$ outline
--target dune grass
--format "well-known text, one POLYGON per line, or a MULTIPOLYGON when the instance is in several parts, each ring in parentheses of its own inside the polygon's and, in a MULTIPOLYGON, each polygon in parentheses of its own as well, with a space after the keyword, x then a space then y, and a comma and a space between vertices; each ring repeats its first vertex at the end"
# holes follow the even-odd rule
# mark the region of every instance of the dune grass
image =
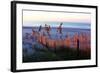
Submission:
POLYGON ((29 62, 39 62, 52 61, 56 61, 69 60, 77 60, 90 59, 90 57, 91 59, 90 52, 86 52, 82 50, 76 50, 78 49, 74 50, 76 49, 73 50, 73 48, 64 48, 64 47, 60 49, 58 48, 51 50, 47 48, 43 48, 42 50, 38 50, 36 51, 32 54, 27 56, 23 56, 23 61, 24 63, 29 62))

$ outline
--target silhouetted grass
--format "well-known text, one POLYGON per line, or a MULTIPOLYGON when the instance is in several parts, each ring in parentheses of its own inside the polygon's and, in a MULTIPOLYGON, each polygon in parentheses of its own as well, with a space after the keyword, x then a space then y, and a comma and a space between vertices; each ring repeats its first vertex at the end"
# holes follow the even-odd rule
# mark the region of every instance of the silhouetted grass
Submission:
POLYGON ((52 50, 48 48, 44 48, 41 50, 39 50, 30 55, 27 56, 23 56, 23 62, 38 62, 51 61, 56 61, 69 60, 77 60, 90 59, 91 58, 90 51, 87 52, 82 50, 72 49, 74 48, 68 48, 60 47, 52 50))

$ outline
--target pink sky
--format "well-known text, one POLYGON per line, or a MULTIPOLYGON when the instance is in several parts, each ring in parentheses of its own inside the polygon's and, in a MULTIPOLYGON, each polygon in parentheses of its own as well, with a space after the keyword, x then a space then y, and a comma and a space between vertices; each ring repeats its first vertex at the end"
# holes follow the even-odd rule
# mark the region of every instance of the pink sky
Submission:
POLYGON ((50 12, 36 11, 23 11, 23 21, 26 22, 45 22, 43 21, 48 22, 73 22, 86 23, 90 23, 91 21, 91 15, 90 14, 76 13, 68 13, 54 12, 50 12))

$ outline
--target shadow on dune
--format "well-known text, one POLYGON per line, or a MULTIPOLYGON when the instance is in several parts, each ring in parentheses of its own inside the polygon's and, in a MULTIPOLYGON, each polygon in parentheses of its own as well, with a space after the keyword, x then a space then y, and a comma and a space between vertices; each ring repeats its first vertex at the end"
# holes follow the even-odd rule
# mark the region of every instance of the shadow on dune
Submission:
POLYGON ((23 56, 23 60, 24 64, 26 62, 39 62, 52 61, 57 61, 70 60, 79 60, 90 59, 91 58, 90 53, 90 51, 77 50, 76 48, 76 50, 72 48, 58 47, 60 48, 52 49, 51 51, 51 48, 46 48, 46 47, 42 49, 35 48, 34 50, 35 52, 34 53, 29 55, 23 56))

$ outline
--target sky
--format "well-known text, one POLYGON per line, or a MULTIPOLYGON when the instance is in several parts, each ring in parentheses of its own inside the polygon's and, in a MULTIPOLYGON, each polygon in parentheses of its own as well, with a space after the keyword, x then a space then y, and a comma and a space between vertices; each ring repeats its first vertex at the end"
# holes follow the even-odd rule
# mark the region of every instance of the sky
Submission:
POLYGON ((45 24, 49 24, 50 26, 55 27, 59 26, 60 23, 63 22, 63 27, 67 27, 78 28, 88 28, 86 29, 90 28, 91 20, 91 14, 81 13, 76 13, 62 12, 53 12, 39 11, 23 11, 23 26, 40 26, 40 25, 44 26, 45 24))

